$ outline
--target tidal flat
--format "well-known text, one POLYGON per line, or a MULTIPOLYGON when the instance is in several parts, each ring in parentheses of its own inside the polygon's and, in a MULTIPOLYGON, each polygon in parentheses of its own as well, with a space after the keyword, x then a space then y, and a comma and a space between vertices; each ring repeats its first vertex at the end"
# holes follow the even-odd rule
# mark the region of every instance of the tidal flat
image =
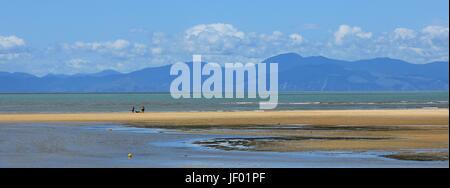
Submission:
MULTIPOLYGON (((244 134, 228 134, 229 129, 220 131, 208 128, 189 128, 179 129, 154 127, 150 128, 132 126, 128 124, 110 123, 0 123, 0 167, 159 167, 187 167, 230 167, 234 168, 245 167, 265 168, 274 167, 286 168, 299 167, 327 168, 334 167, 349 167, 353 168, 366 167, 374 168, 385 167, 449 168, 448 160, 402 160, 386 157, 388 155, 395 155, 406 151, 414 153, 419 150, 412 149, 400 150, 289 150, 283 151, 271 150, 272 143, 283 142, 316 140, 309 137, 290 138, 286 139, 279 136, 250 135, 254 132, 274 132, 264 130, 265 127, 256 126, 230 131, 238 131, 244 134), (226 149, 209 145, 215 142, 230 148, 226 149), (133 158, 128 158, 129 153, 133 154, 133 158)), ((420 152, 435 152, 448 153, 448 149, 438 149, 420 150, 420 152)), ((342 141, 351 139, 336 137, 330 137, 322 140, 342 141)), ((360 140, 377 141, 379 138, 356 138, 360 140)))

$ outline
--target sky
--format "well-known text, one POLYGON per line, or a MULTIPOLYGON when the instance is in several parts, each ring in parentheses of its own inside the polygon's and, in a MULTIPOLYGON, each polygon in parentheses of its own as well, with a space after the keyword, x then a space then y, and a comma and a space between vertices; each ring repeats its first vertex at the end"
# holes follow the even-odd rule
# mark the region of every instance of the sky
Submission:
POLYGON ((307 1, 297 0, 197 0, 193 1, 181 0, 140 1, 136 0, 119 1, 93 0, 61 1, 53 0, 28 1, 20 0, 11 1, 0 0, 0 71, 31 73, 36 75, 90 73, 109 69, 125 72, 190 60, 193 54, 201 54, 206 61, 221 63, 238 62, 259 62, 264 59, 281 53, 294 52, 304 56, 319 56, 347 60, 355 60, 382 57, 401 59, 413 63, 427 63, 435 61, 448 61, 449 41, 449 0, 344 0, 340 1, 324 0, 307 1))

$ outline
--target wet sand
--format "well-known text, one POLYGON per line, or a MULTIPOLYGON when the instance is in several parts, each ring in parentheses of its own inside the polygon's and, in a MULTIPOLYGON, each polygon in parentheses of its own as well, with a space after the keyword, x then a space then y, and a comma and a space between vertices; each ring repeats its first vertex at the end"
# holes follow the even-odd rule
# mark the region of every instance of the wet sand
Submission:
POLYGON ((216 145, 220 148, 224 149, 220 144, 244 143, 256 151, 273 151, 282 152, 305 151, 371 151, 375 150, 390 151, 396 151, 404 149, 449 149, 449 109, 412 109, 410 110, 322 110, 300 111, 265 111, 217 112, 154 112, 141 114, 123 113, 91 113, 69 114, 0 114, 0 123, 18 123, 81 122, 109 122, 126 124, 138 127, 151 127, 176 129, 195 134, 230 135, 253 137, 260 137, 256 139, 242 139, 235 141, 227 139, 211 140, 202 144, 212 147, 216 145), (253 126, 260 126, 259 130, 253 130, 253 126))
MULTIPOLYGON (((181 132, 170 129, 148 128, 137 128, 119 124, 94 123, 35 123, 31 124, 17 123, 1 123, 0 128, 0 167, 229 167, 254 167, 258 168, 279 167, 320 167, 324 168, 337 167, 424 167, 428 168, 437 167, 448 168, 448 161, 422 161, 390 159, 382 156, 396 154, 395 152, 377 151, 356 152, 350 151, 284 152, 222 150, 203 146, 195 143, 199 141, 236 137, 236 135, 202 134, 181 132), (128 159, 127 153, 133 153, 133 158, 128 159)), ((245 138, 245 136, 238 136, 238 138, 245 138)))
POLYGON ((200 143, 206 146, 210 147, 226 149, 241 149, 238 147, 224 147, 224 144, 230 146, 237 145, 246 146, 243 150, 288 152, 299 151, 372 151, 376 150, 389 151, 399 151, 407 149, 448 149, 449 145, 449 134, 448 125, 407 125, 385 126, 374 125, 372 126, 347 126, 342 125, 330 126, 308 125, 295 125, 283 126, 270 126, 250 127, 228 128, 186 129, 184 131, 195 133, 226 135, 235 135, 237 138, 219 138, 215 140, 210 140, 200 143), (239 138, 239 136, 245 136, 248 138, 239 138))
POLYGON ((449 125, 449 109, 406 109, 404 110, 318 110, 296 111, 247 111, 225 112, 164 112, 134 113, 71 113, 49 114, 0 114, 0 122, 94 122, 109 122, 132 123, 151 126, 153 125, 164 126, 232 126, 255 125, 273 125, 284 124, 282 125, 297 124, 326 125, 449 125))

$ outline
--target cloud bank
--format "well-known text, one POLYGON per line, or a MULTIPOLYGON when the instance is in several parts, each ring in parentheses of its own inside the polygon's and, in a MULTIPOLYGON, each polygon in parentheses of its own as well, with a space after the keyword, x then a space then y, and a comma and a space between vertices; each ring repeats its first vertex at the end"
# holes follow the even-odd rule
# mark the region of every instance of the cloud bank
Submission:
MULTIPOLYGON (((419 29, 414 29, 400 26, 392 30, 381 33, 376 33, 355 25, 341 24, 324 40, 315 40, 300 32, 290 33, 275 30, 270 33, 261 33, 242 30, 228 23, 197 24, 175 34, 168 34, 160 32, 150 32, 140 29, 129 30, 131 35, 144 35, 142 40, 123 37, 104 41, 81 41, 62 43, 58 45, 51 45, 46 49, 35 49, 30 47, 23 38, 14 35, 6 36, 0 35, 0 70, 30 72, 37 74, 56 73, 63 73, 70 74, 84 72, 95 72, 107 69, 113 69, 125 72, 131 71, 146 67, 157 66, 183 61, 189 61, 192 54, 202 54, 205 60, 221 63, 234 62, 257 62, 274 55, 287 52, 295 52, 305 56, 319 55, 339 59, 354 60, 378 57, 387 57, 400 59, 415 63, 426 63, 434 61, 448 61, 449 41, 449 27, 440 25, 429 25, 419 29)), ((321 29, 314 26, 314 30, 321 29)))

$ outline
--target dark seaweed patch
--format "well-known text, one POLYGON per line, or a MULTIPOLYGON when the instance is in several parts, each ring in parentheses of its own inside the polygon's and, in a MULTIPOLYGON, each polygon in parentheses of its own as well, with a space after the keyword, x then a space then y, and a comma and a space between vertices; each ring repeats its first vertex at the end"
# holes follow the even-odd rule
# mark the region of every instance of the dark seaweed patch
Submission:
POLYGON ((378 137, 329 137, 307 136, 293 136, 289 137, 238 137, 216 138, 210 140, 200 141, 193 142, 197 144, 208 147, 213 148, 225 150, 249 150, 253 149, 257 143, 267 143, 279 141, 283 141, 306 140, 382 140, 390 138, 378 137))
POLYGON ((386 155, 383 155, 383 157, 395 159, 400 160, 422 161, 448 161, 449 153, 447 152, 415 152, 413 153, 398 153, 386 155))

